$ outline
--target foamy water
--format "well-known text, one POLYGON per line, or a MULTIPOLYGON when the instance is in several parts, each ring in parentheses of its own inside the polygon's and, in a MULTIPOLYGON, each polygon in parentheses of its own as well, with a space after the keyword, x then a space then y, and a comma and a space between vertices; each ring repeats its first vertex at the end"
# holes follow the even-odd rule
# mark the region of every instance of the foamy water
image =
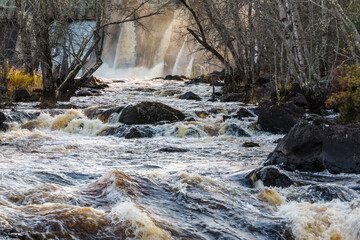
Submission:
MULTIPOLYGON (((287 173, 300 184, 286 189, 264 188, 261 182, 256 182, 256 188, 250 188, 245 184, 244 176, 249 170, 259 167, 276 145, 274 141, 281 137, 256 130, 256 117, 246 118, 242 121, 235 119, 223 120, 223 116, 233 114, 240 108, 240 103, 223 103, 206 101, 210 98, 212 87, 206 84, 187 85, 183 82, 156 80, 125 80, 106 79, 110 86, 102 96, 72 98, 70 103, 78 109, 37 111, 31 103, 21 104, 19 110, 37 114, 36 118, 11 123, 9 131, 0 134, 0 239, 9 236, 17 238, 26 236, 49 239, 282 239, 291 239, 291 232, 294 239, 359 239, 360 234, 359 217, 359 193, 356 186, 360 178, 356 175, 342 175, 299 173, 287 173), (119 127, 117 112, 105 119, 100 114, 87 119, 84 109, 108 105, 125 106, 143 101, 158 101, 180 110, 188 116, 194 117, 195 121, 146 126, 155 134, 151 138, 131 139, 115 136, 105 136, 104 132, 110 128, 119 127), (324 200, 320 193, 310 189, 314 185, 327 186, 328 182, 340 198, 332 200, 324 200), (192 91, 201 97, 203 101, 188 101, 178 99, 179 94, 192 91), (244 129, 251 137, 241 137, 227 130, 232 123, 244 129), (259 143, 260 148, 244 148, 242 144, 251 141, 259 143), (179 148, 183 152, 163 152, 162 148, 179 148)), ((246 106, 252 111, 255 106, 246 106)))

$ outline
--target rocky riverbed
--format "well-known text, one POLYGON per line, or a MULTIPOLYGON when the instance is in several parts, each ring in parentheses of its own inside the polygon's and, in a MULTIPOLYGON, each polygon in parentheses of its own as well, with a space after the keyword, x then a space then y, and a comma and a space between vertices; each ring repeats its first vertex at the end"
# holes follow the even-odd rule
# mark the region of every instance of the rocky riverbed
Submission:
MULTIPOLYGON (((11 239, 342 239, 352 240, 360 239, 360 176, 354 172, 340 173, 324 168, 316 172, 304 169, 284 167, 279 157, 292 155, 299 159, 305 153, 312 156, 324 153, 300 144, 292 148, 284 142, 286 138, 300 138, 302 130, 295 130, 277 144, 284 135, 275 135, 261 130, 257 123, 256 105, 243 105, 237 102, 211 102, 212 87, 207 84, 186 84, 182 81, 161 80, 134 80, 104 79, 110 87, 94 95, 72 98, 70 103, 60 103, 57 109, 39 111, 34 103, 20 103, 16 111, 6 110, 0 117, 0 121, 5 120, 0 133, 0 238, 11 239), (189 92, 197 96, 189 98, 179 97, 189 92), (272 166, 262 168, 265 162, 272 166)), ((320 125, 315 130, 321 132, 320 125)))

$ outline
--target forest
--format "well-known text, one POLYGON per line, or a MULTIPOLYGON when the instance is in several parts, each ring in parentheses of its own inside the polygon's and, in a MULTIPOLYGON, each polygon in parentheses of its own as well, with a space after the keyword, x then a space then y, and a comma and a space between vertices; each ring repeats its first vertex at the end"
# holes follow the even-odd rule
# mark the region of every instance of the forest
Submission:
POLYGON ((360 235, 360 1, 356 0, 0 0, 0 239, 221 239, 306 240, 331 239, 358 240, 360 235))

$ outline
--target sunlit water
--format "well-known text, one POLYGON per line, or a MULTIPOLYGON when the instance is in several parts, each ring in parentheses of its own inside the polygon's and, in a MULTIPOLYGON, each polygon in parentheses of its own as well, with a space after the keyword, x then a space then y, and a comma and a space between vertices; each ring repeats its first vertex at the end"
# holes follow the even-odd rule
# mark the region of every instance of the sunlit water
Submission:
MULTIPOLYGON (((296 239, 342 239, 351 240, 360 239, 360 204, 358 190, 359 177, 355 175, 341 175, 298 173, 287 173, 300 184, 286 189, 261 187, 261 183, 257 184, 258 188, 250 188, 245 184, 244 177, 250 170, 259 167, 276 145, 274 141, 281 137, 256 130, 256 117, 247 118, 242 121, 233 119, 223 122, 223 116, 236 112, 241 104, 206 101, 210 98, 212 87, 206 84, 188 85, 182 82, 158 80, 127 80, 121 81, 108 79, 109 87, 101 96, 72 98, 70 103, 63 103, 78 108, 69 110, 56 109, 40 112, 31 104, 20 104, 18 110, 41 115, 34 119, 11 123, 10 130, 0 134, 0 238, 43 239, 291 239, 291 231, 296 239), (109 105, 125 106, 143 101, 156 101, 164 103, 194 117, 196 121, 149 126, 156 134, 151 138, 134 139, 112 136, 101 136, 105 129, 119 125, 116 113, 105 123, 98 119, 88 119, 82 110, 90 107, 109 105), (324 185, 329 184, 340 191, 345 197, 339 200, 326 201, 320 196, 311 192, 308 187, 317 184, 324 185), (225 130, 231 124, 236 124, 246 130, 252 137, 239 137, 225 130), (189 101, 177 99, 179 95, 190 90, 202 97, 202 101, 189 101), (186 152, 168 152, 158 151, 165 147, 174 147, 187 150, 186 152), (260 148, 244 148, 242 144, 251 141, 259 143, 260 148), (208 111, 213 108, 218 108, 217 112, 207 116, 195 113, 201 111, 208 111)), ((252 111, 255 106, 246 106, 252 111)))

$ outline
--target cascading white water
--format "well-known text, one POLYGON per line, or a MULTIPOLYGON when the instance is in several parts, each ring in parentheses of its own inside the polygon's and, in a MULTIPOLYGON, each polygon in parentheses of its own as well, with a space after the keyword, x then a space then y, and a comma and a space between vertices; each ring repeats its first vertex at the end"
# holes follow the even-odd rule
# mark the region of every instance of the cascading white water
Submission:
POLYGON ((136 56, 136 39, 135 26, 133 22, 127 22, 122 25, 121 26, 121 33, 120 33, 115 57, 114 66, 116 68, 126 68, 133 67, 135 66, 136 56))
MULTIPOLYGON (((164 75, 170 73, 181 75, 191 74, 195 57, 194 50, 194 44, 190 44, 187 38, 185 40, 181 35, 183 23, 180 11, 177 10, 166 17, 156 18, 147 23, 149 28, 158 25, 160 30, 154 29, 154 38, 147 38, 144 34, 151 34, 136 28, 134 23, 126 23, 121 25, 121 29, 116 46, 114 61, 115 62, 105 62, 95 74, 95 76, 106 78, 143 79, 165 76, 164 75), (184 43, 180 49, 177 43, 178 39, 184 43)), ((109 54, 108 56, 114 55, 114 51, 110 47, 105 50, 104 55, 109 54)))
POLYGON ((182 59, 184 50, 187 42, 188 37, 186 35, 186 37, 182 46, 177 57, 173 68, 172 73, 174 75, 180 74, 178 69, 180 60, 182 59))
POLYGON ((197 51, 199 47, 199 43, 198 43, 195 48, 194 52, 192 54, 191 59, 188 66, 186 75, 188 76, 195 75, 197 74, 193 71, 193 66, 197 51))

